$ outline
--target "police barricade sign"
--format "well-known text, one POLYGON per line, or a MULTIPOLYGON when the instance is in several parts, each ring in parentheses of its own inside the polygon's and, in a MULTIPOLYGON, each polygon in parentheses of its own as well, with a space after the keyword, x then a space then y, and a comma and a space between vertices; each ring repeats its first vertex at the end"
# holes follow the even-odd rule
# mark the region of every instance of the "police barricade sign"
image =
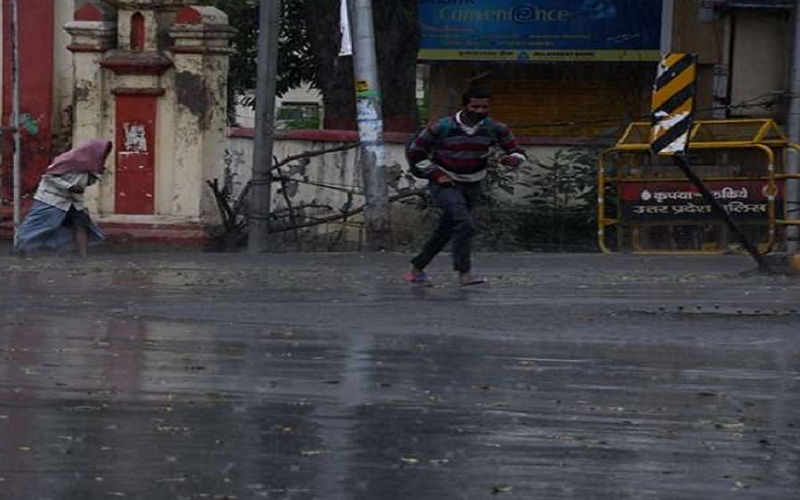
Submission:
POLYGON ((786 192, 782 172, 784 153, 791 146, 783 133, 771 119, 739 119, 735 120, 699 120, 692 123, 690 148, 695 165, 688 165, 689 154, 655 155, 650 140, 652 122, 632 122, 616 145, 599 156, 598 197, 598 241, 602 252, 623 251, 646 252, 713 252, 728 251, 735 242, 740 248, 766 252, 785 235, 776 229, 776 221, 785 217, 786 192), (745 248, 741 236, 745 236, 751 249, 745 248), (693 176, 688 176, 682 166, 693 176))
POLYGON ((672 53, 664 57, 659 64, 658 71, 652 94, 652 115, 651 146, 654 153, 663 156, 671 156, 683 154, 688 146, 689 136, 693 121, 697 71, 697 58, 695 54, 672 53))
MULTIPOLYGON (((622 216, 624 220, 634 223, 660 223, 680 221, 686 223, 706 224, 720 220, 709 204, 692 184, 684 181, 650 180, 637 182, 626 182, 621 187, 622 216)), ((709 181, 705 185, 731 218, 740 223, 765 223, 769 214, 770 185, 768 180, 753 180, 730 179, 709 181)), ((775 215, 782 216, 782 192, 780 190, 776 200, 775 215)))

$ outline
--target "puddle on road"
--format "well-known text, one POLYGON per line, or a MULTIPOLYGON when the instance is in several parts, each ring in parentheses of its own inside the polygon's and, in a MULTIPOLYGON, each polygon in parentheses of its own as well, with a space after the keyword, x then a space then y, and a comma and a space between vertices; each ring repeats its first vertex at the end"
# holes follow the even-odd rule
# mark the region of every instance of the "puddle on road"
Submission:
POLYGON ((3 279, 7 285, 21 290, 45 287, 62 287, 77 286, 83 288, 125 288, 134 289, 159 287, 222 287, 250 285, 266 281, 272 275, 278 275, 265 270, 254 270, 242 271, 215 269, 150 269, 134 267, 106 268, 88 268, 81 268, 48 270, 45 274, 36 271, 16 272, 8 272, 3 279))
MULTIPOLYGON (((368 288, 376 284, 376 276, 365 270, 361 273, 355 272, 342 275, 331 269, 298 268, 294 269, 271 268, 267 265, 242 269, 206 267, 146 267, 131 263, 120 263, 113 265, 106 263, 99 266, 93 266, 34 269, 4 269, 2 279, 8 286, 23 288, 76 286, 102 288, 128 287, 132 289, 150 287, 242 287, 268 283, 273 287, 304 287, 316 288, 350 286, 368 288)), ((393 274, 379 282, 402 284, 401 276, 393 274)))
POLYGON ((299 330, 227 323, 154 321, 97 316, 24 318, 6 315, 0 324, 0 486, 7 498, 282 498, 413 499, 484 498, 501 493, 516 497, 629 498, 642 491, 669 491, 677 497, 724 496, 737 489, 787 499, 800 489, 796 474, 798 458, 800 359, 778 343, 740 349, 683 343, 647 344, 508 337, 342 332, 334 328, 299 330))

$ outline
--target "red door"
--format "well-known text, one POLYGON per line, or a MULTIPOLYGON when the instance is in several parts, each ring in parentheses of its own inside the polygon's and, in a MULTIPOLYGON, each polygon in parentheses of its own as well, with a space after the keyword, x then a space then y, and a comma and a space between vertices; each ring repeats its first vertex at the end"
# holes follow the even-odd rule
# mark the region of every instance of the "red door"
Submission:
POLYGON ((156 129, 155 130, 157 97, 146 95, 116 95, 116 139, 115 143, 117 152, 115 178, 115 214, 153 214, 155 207, 155 164, 154 160, 156 129))

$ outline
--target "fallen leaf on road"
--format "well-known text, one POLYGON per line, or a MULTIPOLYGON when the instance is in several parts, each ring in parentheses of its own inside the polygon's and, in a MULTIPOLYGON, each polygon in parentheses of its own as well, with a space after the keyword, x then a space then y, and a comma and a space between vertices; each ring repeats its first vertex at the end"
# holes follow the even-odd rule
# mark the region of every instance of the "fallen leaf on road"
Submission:
POLYGON ((302 451, 300 452, 301 456, 306 457, 311 457, 318 456, 326 454, 328 454, 331 452, 324 450, 305 450, 307 451, 302 451))
POLYGON ((492 494, 496 494, 505 493, 511 492, 513 489, 513 487, 509 485, 496 485, 492 487, 492 494))

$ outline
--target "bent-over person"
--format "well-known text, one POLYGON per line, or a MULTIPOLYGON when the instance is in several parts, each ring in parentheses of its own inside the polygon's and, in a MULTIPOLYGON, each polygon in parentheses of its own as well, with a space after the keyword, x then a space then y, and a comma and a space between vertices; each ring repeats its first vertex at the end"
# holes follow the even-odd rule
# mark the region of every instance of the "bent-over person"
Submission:
POLYGON ((77 254, 84 258, 87 254, 90 241, 97 242, 105 240, 106 236, 91 219, 84 202, 84 190, 99 180, 105 169, 105 162, 112 149, 112 143, 105 140, 93 139, 57 157, 43 174, 34 197, 34 203, 18 230, 15 247, 16 252, 24 255, 39 250, 65 251, 77 247, 77 254))

